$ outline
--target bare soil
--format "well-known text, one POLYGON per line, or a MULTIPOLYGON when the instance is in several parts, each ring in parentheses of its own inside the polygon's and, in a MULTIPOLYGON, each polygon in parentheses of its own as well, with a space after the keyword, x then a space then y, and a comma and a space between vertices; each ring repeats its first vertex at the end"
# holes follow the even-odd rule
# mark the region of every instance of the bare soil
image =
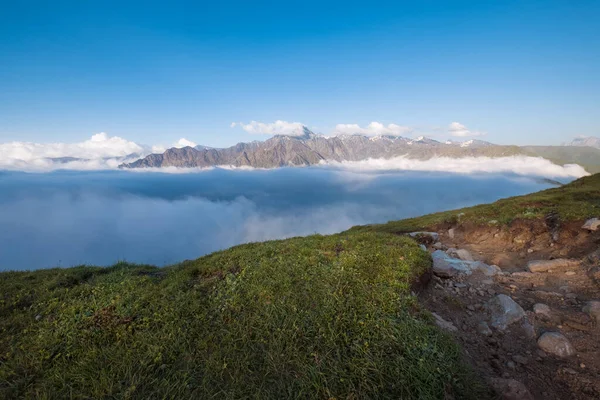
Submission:
POLYGON ((460 248, 469 250, 475 259, 500 266, 503 272, 493 277, 485 276, 479 273, 447 279, 434 278, 420 293, 420 300, 426 307, 454 324, 459 329, 454 334, 463 347, 467 359, 481 376, 488 381, 492 378, 514 379, 524 384, 535 399, 600 399, 600 326, 581 310, 588 300, 600 300, 600 232, 589 232, 581 229, 582 222, 560 225, 550 217, 550 221, 528 220, 515 221, 510 227, 481 227, 464 225, 454 228, 454 236, 450 237, 447 226, 439 227, 440 239, 445 248, 460 248), (526 316, 521 322, 510 325, 506 331, 493 330, 489 336, 479 332, 478 323, 489 320, 485 305, 493 296, 503 293, 509 296, 525 310, 526 316), (537 345, 537 338, 546 331, 561 332, 576 349, 577 355, 564 360, 545 353, 537 345), (582 261, 578 267, 541 273, 528 273, 526 267, 528 261, 553 259, 570 258, 582 261), (550 319, 532 311, 535 303, 547 304, 551 310, 550 319))

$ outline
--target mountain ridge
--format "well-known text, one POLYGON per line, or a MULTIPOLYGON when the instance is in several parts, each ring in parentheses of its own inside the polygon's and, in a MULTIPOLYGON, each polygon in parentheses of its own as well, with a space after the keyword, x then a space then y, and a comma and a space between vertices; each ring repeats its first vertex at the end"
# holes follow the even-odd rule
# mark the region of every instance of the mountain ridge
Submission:
POLYGON ((203 168, 217 166, 268 168, 291 166, 308 166, 327 161, 359 161, 369 159, 386 159, 403 156, 411 159, 426 160, 437 157, 459 158, 470 157, 489 157, 494 158, 520 155, 545 158, 557 164, 579 164, 591 173, 600 172, 600 149, 590 146, 529 146, 499 145, 476 139, 461 142, 450 140, 443 142, 422 136, 415 139, 390 135, 368 136, 360 134, 347 134, 329 137, 317 134, 305 127, 289 135, 276 135, 264 141, 241 142, 226 148, 214 148, 200 145, 193 147, 171 148, 160 154, 151 154, 135 161, 118 165, 121 169, 174 167, 179 168, 203 168))

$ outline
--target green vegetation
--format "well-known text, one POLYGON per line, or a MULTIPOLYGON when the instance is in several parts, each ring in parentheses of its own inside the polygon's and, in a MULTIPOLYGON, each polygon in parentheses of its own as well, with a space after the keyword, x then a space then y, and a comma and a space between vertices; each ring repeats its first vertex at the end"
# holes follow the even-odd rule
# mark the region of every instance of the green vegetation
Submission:
POLYGON ((162 269, 123 263, 107 268, 89 267, 0 273, 0 398, 26 397, 31 398, 306 398, 341 399, 380 398, 481 398, 483 389, 461 362, 459 349, 450 336, 438 330, 410 293, 411 282, 430 267, 430 257, 408 238, 382 233, 359 232, 325 236, 316 236, 244 245, 162 269))
POLYGON ((578 221, 600 216, 600 173, 590 176, 581 178, 566 185, 527 195, 503 199, 491 204, 487 204, 461 209, 427 215, 421 217, 389 222, 385 224, 378 224, 354 227, 348 232, 376 232, 399 233, 423 230, 434 230, 441 226, 462 223, 474 225, 507 225, 517 219, 542 219, 552 214, 560 221, 578 221))

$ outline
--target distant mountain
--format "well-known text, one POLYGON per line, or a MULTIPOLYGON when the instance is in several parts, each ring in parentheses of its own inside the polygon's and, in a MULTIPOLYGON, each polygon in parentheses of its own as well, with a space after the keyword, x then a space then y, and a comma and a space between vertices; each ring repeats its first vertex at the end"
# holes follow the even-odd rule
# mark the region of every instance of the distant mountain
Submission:
POLYGON ((385 135, 370 137, 358 134, 327 137, 316 134, 305 127, 291 135, 277 135, 263 142, 240 143, 228 148, 218 149, 201 146, 169 149, 162 154, 152 154, 134 162, 122 164, 121 168, 200 167, 224 165, 240 167, 247 166, 259 168, 271 168, 285 166, 300 166, 316 164, 324 160, 339 161, 356 161, 372 158, 388 158, 403 156, 418 159, 429 159, 433 157, 451 157, 486 156, 493 157, 508 156, 523 153, 517 146, 499 146, 486 142, 474 140, 462 143, 442 143, 424 136, 414 139, 385 135))
POLYGON ((600 138, 596 137, 586 137, 582 136, 576 138, 569 143, 565 144, 567 146, 581 146, 599 148, 600 150, 600 138))

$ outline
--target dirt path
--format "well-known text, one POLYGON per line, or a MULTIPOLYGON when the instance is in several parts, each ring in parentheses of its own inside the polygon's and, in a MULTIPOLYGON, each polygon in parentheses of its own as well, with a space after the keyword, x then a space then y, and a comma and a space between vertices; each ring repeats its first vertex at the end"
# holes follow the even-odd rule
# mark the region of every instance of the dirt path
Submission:
MULTIPOLYGON (((434 276, 431 282, 420 294, 421 303, 441 318, 441 326, 446 322, 452 324, 447 329, 451 330, 463 347, 467 358, 484 378, 498 389, 500 399, 600 399, 600 324, 586 308, 590 301, 600 300, 600 233, 581 230, 581 223, 559 229, 534 222, 519 222, 507 229, 462 227, 449 232, 446 227, 440 231, 437 243, 426 239, 428 251, 443 250, 457 258, 457 254, 448 248, 465 249, 474 260, 501 266, 502 272, 488 277, 478 270, 469 275, 460 273, 449 278, 434 276), (570 266, 544 272, 528 273, 527 263, 533 260, 547 260, 565 257, 579 262, 570 266), (500 298, 511 304, 510 298, 516 303, 514 320, 505 327, 494 325, 494 308, 500 298), (572 355, 557 356, 552 352, 561 350, 561 343, 550 351, 537 341, 547 332, 559 333, 569 342, 572 355)), ((510 314, 513 310, 501 310, 500 318, 510 314)), ((552 334, 543 339, 557 336, 552 334)))

